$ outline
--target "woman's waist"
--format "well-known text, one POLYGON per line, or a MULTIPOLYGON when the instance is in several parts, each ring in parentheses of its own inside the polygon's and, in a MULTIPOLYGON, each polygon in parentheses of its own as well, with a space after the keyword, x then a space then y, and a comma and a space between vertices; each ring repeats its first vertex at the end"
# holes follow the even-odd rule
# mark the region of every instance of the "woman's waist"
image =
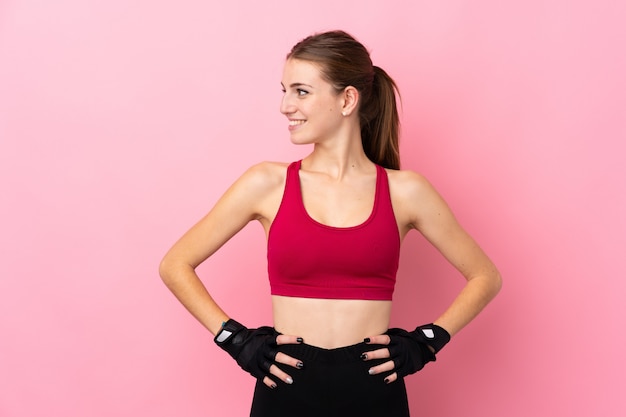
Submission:
MULTIPOLYGON (((352 362, 363 362, 362 353, 378 349, 386 346, 375 344, 367 344, 362 341, 355 344, 345 346, 330 348, 325 348, 308 344, 304 342, 300 344, 287 344, 278 346, 278 351, 282 352, 290 356, 298 359, 306 363, 313 361, 320 363, 334 364, 339 365, 352 362)), ((372 366, 372 362, 367 362, 372 366)))
POLYGON ((274 326, 279 333, 302 337, 306 344, 325 349, 334 349, 354 345, 362 342, 365 337, 384 333, 388 328, 391 311, 391 301, 318 299, 277 296, 273 296, 274 326))

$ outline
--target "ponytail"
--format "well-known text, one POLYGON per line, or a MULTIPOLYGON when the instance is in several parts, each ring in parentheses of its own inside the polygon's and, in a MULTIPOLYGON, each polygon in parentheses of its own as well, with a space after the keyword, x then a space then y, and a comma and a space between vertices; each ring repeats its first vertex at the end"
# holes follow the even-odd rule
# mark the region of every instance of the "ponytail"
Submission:
POLYGON ((371 94, 366 101, 361 103, 360 113, 361 135, 364 150, 369 159, 381 166, 396 170, 400 168, 399 147, 399 117, 396 102, 396 94, 399 94, 396 84, 390 76, 380 67, 374 66, 374 76, 371 94))

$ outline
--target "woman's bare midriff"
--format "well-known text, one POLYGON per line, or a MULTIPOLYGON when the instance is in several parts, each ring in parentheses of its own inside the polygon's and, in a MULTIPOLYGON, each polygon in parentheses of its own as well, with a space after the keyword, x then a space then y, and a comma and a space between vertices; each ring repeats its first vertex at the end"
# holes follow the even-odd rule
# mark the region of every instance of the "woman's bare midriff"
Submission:
POLYGON ((279 296, 273 295, 272 300, 275 329, 283 334, 303 337, 305 343, 322 348, 329 349, 353 345, 362 342, 365 337, 381 334, 388 330, 392 301, 364 300, 348 300, 303 298, 279 296))

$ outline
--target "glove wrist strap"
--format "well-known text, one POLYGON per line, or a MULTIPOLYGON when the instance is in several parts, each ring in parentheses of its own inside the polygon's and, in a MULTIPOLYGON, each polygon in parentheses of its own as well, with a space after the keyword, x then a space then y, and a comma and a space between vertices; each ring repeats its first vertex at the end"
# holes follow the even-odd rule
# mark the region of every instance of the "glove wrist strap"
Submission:
POLYGON ((447 331, 441 327, 432 323, 423 325, 416 328, 414 332, 420 339, 422 341, 434 349, 434 353, 438 352, 450 341, 451 337, 447 331))
POLYGON ((215 335, 214 339, 215 343, 223 348, 235 334, 244 329, 246 327, 232 319, 230 319, 223 323, 220 331, 215 335))

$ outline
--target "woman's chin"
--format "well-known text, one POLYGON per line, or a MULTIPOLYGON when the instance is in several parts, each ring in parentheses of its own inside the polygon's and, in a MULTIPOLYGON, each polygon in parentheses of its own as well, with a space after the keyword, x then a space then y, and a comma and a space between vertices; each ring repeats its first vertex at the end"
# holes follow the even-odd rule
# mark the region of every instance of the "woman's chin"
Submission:
POLYGON ((291 139, 292 144, 299 145, 305 145, 314 143, 312 140, 303 138, 296 135, 291 135, 290 141, 291 139))

